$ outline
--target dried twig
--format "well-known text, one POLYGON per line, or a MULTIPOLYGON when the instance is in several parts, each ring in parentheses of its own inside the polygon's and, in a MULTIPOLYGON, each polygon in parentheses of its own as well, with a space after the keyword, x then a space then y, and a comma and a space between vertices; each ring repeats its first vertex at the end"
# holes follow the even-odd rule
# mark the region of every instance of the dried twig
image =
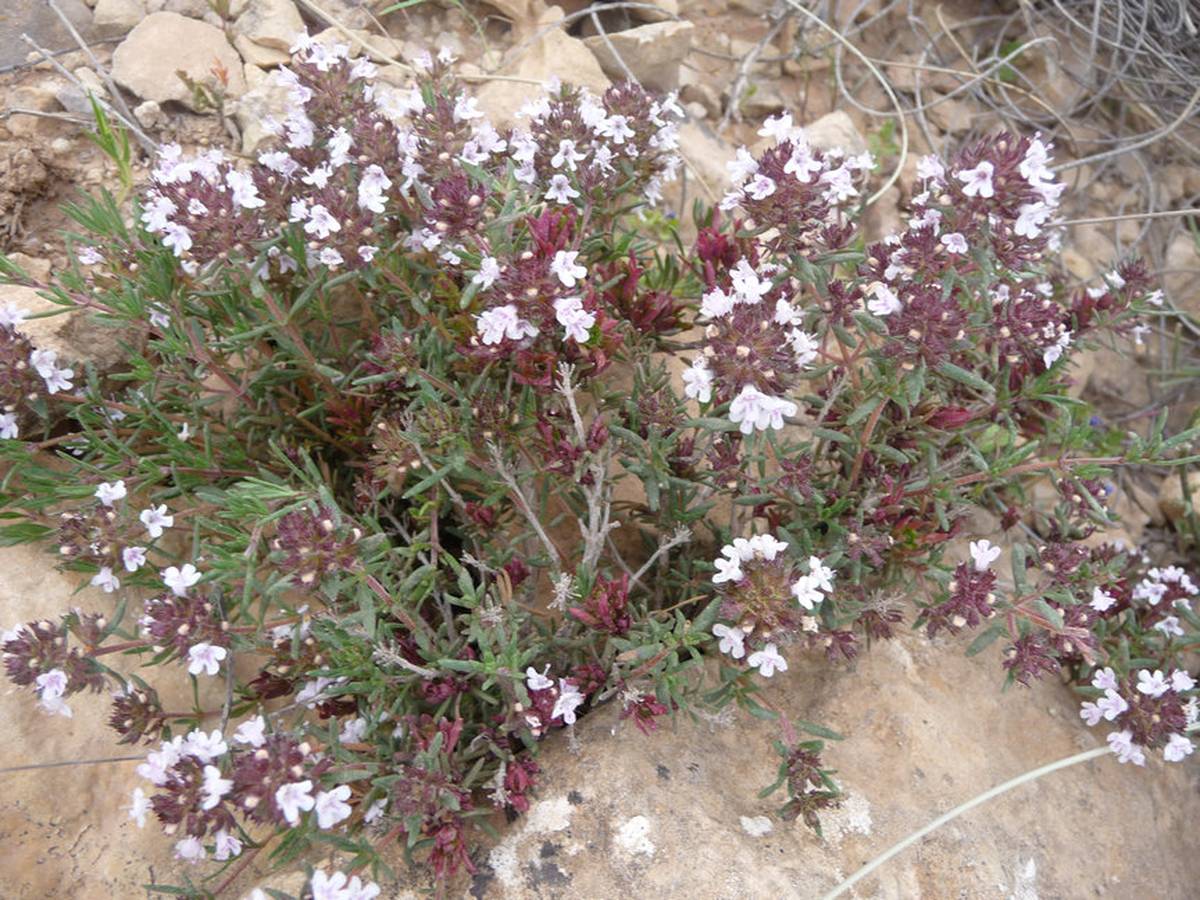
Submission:
POLYGON ((662 539, 654 552, 630 579, 630 587, 638 583, 644 574, 649 571, 656 562, 667 554, 674 548, 690 541, 692 537, 692 531, 685 526, 681 526, 668 538, 662 539))
POLYGON ((725 110, 718 126, 718 131, 723 131, 728 125, 732 117, 741 122, 740 101, 751 71, 765 48, 791 18, 793 12, 780 4, 776 4, 769 15, 772 25, 759 42, 744 55, 739 64, 733 83, 728 92, 728 100, 725 110))
POLYGON ((46 61, 73 84, 83 90, 85 94, 92 97, 111 115, 119 121, 133 133, 147 153, 153 154, 157 152, 157 144, 140 130, 137 124, 127 119, 122 113, 106 100, 95 95, 91 88, 86 85, 76 76, 64 67, 45 50, 26 34, 22 34, 20 38, 46 61))
MULTIPOLYGON (((158 144, 141 129, 107 68, 102 65, 66 15, 62 11, 55 0, 45 0, 46 4, 57 16, 73 39, 91 62, 93 69, 106 85, 115 108, 114 114, 119 113, 118 117, 133 134, 146 152, 152 155, 158 151, 158 144)), ((65 73, 65 68, 58 65, 48 53, 41 48, 33 45, 41 55, 65 73)), ((91 92, 72 75, 71 79, 89 93, 91 92)), ((23 35, 28 43, 33 44, 32 40, 23 35)))
POLYGON ((87 120, 73 114, 52 112, 16 107, 11 107, 0 111, 0 118, 7 118, 14 115, 24 115, 70 122, 83 125, 89 124, 87 120))
POLYGON ((513 494, 518 507, 532 527, 551 558, 554 568, 560 571, 562 567, 562 558, 557 548, 549 537, 526 497, 523 490, 505 461, 498 447, 494 444, 488 443, 488 452, 497 474, 513 494))
POLYGON ((104 764, 117 762, 140 761, 145 759, 144 755, 134 755, 128 756, 86 759, 44 763, 36 763, 0 768, 0 774, 6 774, 15 772, 54 768, 104 764))
MULTIPOLYGON (((590 571, 598 562, 609 533, 620 525, 611 521, 611 503, 608 467, 609 455, 607 451, 597 454, 591 454, 588 470, 592 481, 583 489, 587 506, 587 523, 580 521, 580 529, 584 541, 583 568, 590 571)), ((573 382, 573 366, 563 363, 558 368, 559 379, 555 386, 566 400, 579 446, 587 448, 588 437, 577 404, 573 382)))
POLYGON ((909 130, 904 109, 889 81, 880 69, 860 50, 823 20, 804 7, 796 0, 784 0, 787 4, 829 34, 858 58, 878 81, 894 107, 901 131, 901 143, 899 157, 893 171, 883 185, 864 202, 864 206, 873 205, 896 183, 907 160, 909 149, 909 130))

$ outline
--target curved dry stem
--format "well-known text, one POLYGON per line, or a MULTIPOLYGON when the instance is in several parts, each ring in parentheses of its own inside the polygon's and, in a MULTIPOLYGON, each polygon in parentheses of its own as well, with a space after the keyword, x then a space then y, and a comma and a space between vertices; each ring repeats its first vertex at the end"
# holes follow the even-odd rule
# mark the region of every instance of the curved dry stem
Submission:
POLYGON ((929 834, 961 815, 1015 788, 1038 779, 1055 771, 1107 755, 1114 751, 1109 747, 1105 746, 1064 758, 1025 773, 990 789, 961 804, 912 833, 870 861, 823 896, 823 900, 831 900, 842 895, 852 886, 870 874, 889 860, 929 834))
POLYGON ((886 76, 865 54, 822 19, 811 12, 795 0, 785 0, 793 9, 824 30, 854 54, 870 71, 872 75, 876 78, 894 106, 901 130, 901 144, 899 158, 893 171, 881 187, 864 202, 864 207, 869 207, 879 200, 897 181, 907 160, 909 149, 909 131, 904 108, 886 76))

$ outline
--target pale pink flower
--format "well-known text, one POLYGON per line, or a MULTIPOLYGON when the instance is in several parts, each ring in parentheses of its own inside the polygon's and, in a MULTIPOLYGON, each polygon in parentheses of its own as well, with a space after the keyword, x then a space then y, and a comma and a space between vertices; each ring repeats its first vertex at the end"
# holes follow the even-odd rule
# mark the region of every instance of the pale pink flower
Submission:
POLYGON ((775 671, 787 671, 788 665, 785 659, 779 654, 776 644, 768 643, 764 648, 751 654, 748 659, 748 664, 752 667, 758 669, 760 675, 767 678, 771 678, 775 671))
POLYGON ((712 629, 713 635, 719 638, 719 650, 735 659, 741 659, 745 654, 744 640, 745 634, 741 629, 720 624, 715 624, 712 629))
POLYGON ((301 812, 312 810, 316 802, 312 795, 312 781, 307 779, 299 782, 287 783, 278 788, 275 793, 275 801, 288 824, 294 826, 299 824, 301 812))
POLYGON ((963 184, 963 193, 969 197, 979 196, 986 199, 994 197, 994 188, 993 181, 994 167, 992 163, 986 160, 980 162, 977 166, 971 169, 958 172, 956 176, 963 184))
POLYGON ((217 675, 222 661, 226 658, 227 652, 225 648, 205 642, 195 644, 189 649, 188 654, 189 665, 188 672, 192 675, 198 675, 205 673, 211 676, 217 675))
POLYGON ((317 817, 318 826, 323 829, 328 829, 350 817, 352 810, 351 806, 345 802, 352 795, 349 786, 342 784, 329 791, 322 791, 317 794, 314 807, 317 817))

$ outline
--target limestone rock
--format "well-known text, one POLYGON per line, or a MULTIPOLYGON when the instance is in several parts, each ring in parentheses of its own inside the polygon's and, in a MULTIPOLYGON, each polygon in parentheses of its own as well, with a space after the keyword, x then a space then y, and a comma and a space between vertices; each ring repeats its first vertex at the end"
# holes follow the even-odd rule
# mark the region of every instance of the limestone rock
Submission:
MULTIPOLYGON (((55 76, 45 80, 26 84, 5 91, 4 102, 6 107, 49 112, 56 111, 60 106, 58 95, 63 89, 63 84, 55 76)), ((59 132, 64 123, 50 118, 21 114, 12 114, 3 121, 13 136, 35 138, 59 132)))
POLYGON ((739 110, 744 117, 751 120, 764 118, 775 114, 790 106, 780 89, 776 80, 766 80, 760 81, 750 80, 737 104, 739 110))
POLYGON ((1097 278, 1101 273, 1111 271, 1113 262, 1119 257, 1107 229, 1097 223, 1072 227, 1070 234, 1070 243, 1064 248, 1063 261, 1069 273, 1080 281, 1090 281, 1097 278))
POLYGON ((533 24, 542 20, 546 10, 546 6, 543 0, 484 0, 485 5, 497 11, 512 24, 514 31, 522 33, 532 30, 533 24))
POLYGON ((73 70, 73 74, 82 84, 85 89, 93 94, 98 98, 103 99, 109 96, 107 88, 94 70, 86 66, 81 66, 73 70))
POLYGON ((235 45, 245 61, 262 67, 287 63, 290 59, 289 48, 293 45, 298 34, 305 31, 304 23, 295 4, 290 0, 258 0, 249 4, 233 24, 235 45))
POLYGON ((690 51, 696 26, 689 22, 669 21, 649 24, 614 33, 586 38, 585 43, 595 56, 606 75, 615 80, 628 79, 625 65, 643 86, 654 91, 668 92, 679 88, 680 64, 690 51))
POLYGON ((79 66, 72 74, 83 84, 82 88, 74 83, 61 85, 54 95, 59 100, 59 105, 70 113, 82 116, 90 122, 95 114, 92 110, 88 94, 95 96, 97 100, 108 100, 108 90, 96 73, 86 66, 79 66))
POLYGON ((49 260, 33 257, 21 252, 8 253, 8 259, 26 274, 39 281, 45 282, 49 279, 52 268, 49 260))
POLYGON ((680 96, 685 102, 702 104, 708 115, 715 118, 720 116, 722 112, 722 103, 720 90, 697 73, 684 66, 680 71, 680 96))
POLYGON ((840 149, 851 156, 867 150, 866 142, 847 113, 838 110, 827 114, 810 123, 804 124, 804 130, 810 144, 815 148, 823 150, 840 149))
POLYGON ((335 44, 349 45, 351 57, 365 56, 382 65, 382 61, 371 55, 366 48, 389 58, 397 58, 400 54, 400 45, 390 38, 362 29, 347 29, 353 37, 349 36, 340 29, 331 27, 313 35, 312 40, 326 45, 335 44))
POLYGON ((942 93, 948 93, 960 85, 961 81, 952 74, 947 72, 930 71, 926 68, 917 68, 932 65, 927 57, 923 63, 919 52, 898 55, 885 70, 888 79, 895 89, 903 91, 915 91, 919 75, 922 92, 926 94, 932 89, 942 93))
POLYGON ((295 42, 297 36, 305 30, 304 23, 293 0, 255 0, 248 4, 234 22, 234 29, 257 43, 287 52, 295 42))
MULTIPOLYGON (((44 770, 7 774, 5 795, 0 802, 0 838, 6 847, 5 894, 12 897, 141 896, 151 866, 163 880, 180 871, 171 858, 171 843, 153 826, 140 831, 120 808, 140 781, 134 771, 134 761, 54 769, 52 777, 44 770)), ((93 696, 69 699, 73 718, 51 717, 41 712, 32 693, 6 682, 0 694, 0 708, 8 738, 0 752, 0 765, 8 766, 136 754, 116 746, 115 735, 106 728, 106 704, 93 696)), ((4 627, 41 618, 55 619, 73 605, 88 610, 112 610, 113 600, 91 588, 73 597, 79 578, 54 572, 53 557, 42 548, 19 546, 0 550, 0 598, 4 627)))
POLYGON ((235 98, 244 93, 246 87, 240 58, 219 28, 169 12, 159 12, 146 17, 117 48, 113 54, 112 73, 117 82, 143 99, 159 102, 177 101, 193 107, 191 92, 176 73, 183 70, 193 81, 215 87, 220 84, 222 74, 225 82, 222 89, 227 97, 235 98))
MULTIPOLYGON (((61 358, 76 363, 91 363, 102 371, 115 368, 127 355, 120 345, 120 340, 130 341, 135 337, 127 329, 107 326, 85 311, 69 309, 48 300, 33 288, 19 285, 0 285, 0 307, 9 304, 25 311, 27 317, 51 312, 56 314, 42 318, 28 318, 17 327, 36 347, 55 350, 61 358)), ((43 279, 47 276, 28 264, 22 267, 36 278, 43 279)))
POLYGON ((1200 284, 1195 277, 1197 269, 1200 269, 1200 251, 1193 236, 1184 229, 1172 239, 1167 248, 1165 257, 1163 285, 1173 306, 1200 322, 1200 284))
POLYGON ((968 103, 956 99, 940 100, 928 109, 928 116, 932 123, 942 131, 948 134, 960 134, 970 129, 974 121, 975 110, 968 103))
MULTIPOLYGON (((581 40, 569 36, 557 28, 551 28, 532 46, 522 51, 519 58, 506 64, 500 74, 546 83, 555 75, 565 82, 585 87, 598 94, 607 89, 609 82, 596 59, 581 40)), ((484 110, 498 129, 515 122, 515 113, 540 91, 536 86, 516 82, 492 81, 481 86, 476 93, 480 108, 484 110)), ((538 25, 549 25, 561 19, 563 14, 559 7, 549 7, 542 15, 538 25)))
MULTIPOLYGON (((1189 505, 1178 471, 1174 469, 1169 476, 1162 481, 1158 501, 1159 509, 1166 520, 1173 523, 1181 519, 1187 514, 1189 505)), ((1186 476, 1188 493, 1193 511, 1200 500, 1200 471, 1191 471, 1186 476)))
POLYGON ((245 63, 264 68, 269 68, 287 64, 291 58, 291 54, 283 50, 274 49, 255 42, 241 34, 233 34, 233 44, 245 63))
POLYGON ((866 211, 862 220, 862 233, 869 242, 881 240, 889 235, 900 233, 903 229, 904 217, 902 213, 902 194, 899 188, 893 185, 870 207, 866 211))
POLYGON ((90 117, 91 112, 86 93, 73 83, 65 83, 55 87, 54 96, 58 106, 63 110, 78 116, 88 115, 90 117))
POLYGON ((1103 409, 1135 410, 1149 405, 1152 401, 1149 374, 1129 352, 1105 347, 1090 348, 1073 357, 1074 364, 1069 373, 1076 382, 1071 391, 1073 396, 1085 395, 1103 409))
MULTIPOLYGON (((776 778, 779 760, 769 745, 781 736, 780 725, 745 716, 694 721, 682 715, 647 738, 620 717, 617 702, 582 719, 571 742, 559 733, 543 747, 538 795, 529 813, 514 822, 488 851, 471 893, 482 900, 531 900, 542 897, 817 898, 876 855, 961 801, 1032 768, 1103 744, 1103 729, 1087 729, 1076 714, 1078 699, 1054 680, 1006 693, 997 652, 963 656, 968 639, 933 643, 907 632, 862 654, 853 669, 837 668, 795 649, 788 653, 791 668, 766 684, 765 699, 792 722, 816 721, 847 738, 826 744, 825 759, 845 792, 842 808, 822 815, 824 838, 776 816, 782 793, 759 800, 757 793, 776 778)), ((958 819, 886 863, 848 896, 884 898, 1145 896, 1186 898, 1200 871, 1189 824, 1200 811, 1193 769, 1154 761, 1144 770, 1103 758, 1052 774, 958 819), (1080 822, 1086 820, 1090 853, 1079 853, 1080 822)))
POLYGON ((242 153, 252 154, 271 136, 267 128, 269 121, 282 122, 287 116, 289 88, 269 77, 263 69, 247 64, 244 69, 248 90, 237 102, 234 115, 242 135, 242 153))
MULTIPOLYGON (((370 8, 373 4, 360 0, 320 0, 319 4, 325 13, 344 27, 351 29, 369 29, 373 27, 375 18, 370 8)), ((320 19, 321 23, 325 21, 324 17, 320 19)))
POLYGON ((1126 485, 1118 481, 1113 487, 1113 493, 1108 499, 1106 505, 1119 522, 1122 529, 1128 537, 1128 545, 1134 546, 1140 545, 1146 526, 1152 521, 1152 513, 1158 512, 1152 498, 1137 490, 1133 484, 1126 485))
POLYGON ((656 9, 632 8, 628 11, 632 17, 641 21, 654 22, 673 20, 679 15, 679 0, 646 0, 647 4, 656 7, 656 9))
MULTIPOLYGON (((49 171, 30 146, 10 144, 0 146, 0 215, 9 215, 28 198, 41 194, 47 187, 49 180, 49 171)), ((24 117, 11 116, 8 123, 10 130, 15 126, 13 120, 24 117)))
POLYGON ((91 120, 93 116, 93 112, 87 91, 72 83, 67 83, 58 87, 55 92, 55 96, 59 105, 66 111, 85 118, 91 120))
POLYGON ((213 11, 206 0, 166 0, 161 5, 162 10, 195 19, 202 19, 209 13, 213 11))
POLYGON ((756 55, 748 73, 752 79, 756 77, 763 78, 777 77, 781 71, 781 64, 776 60, 782 55, 779 47, 771 42, 761 47, 758 40, 747 40, 740 37, 732 36, 726 38, 723 49, 736 59, 735 67, 740 68, 742 62, 752 53, 756 55))
POLYGON ((134 116, 142 127, 148 130, 155 130, 164 126, 168 120, 159 103, 148 99, 133 109, 134 116))
POLYGON ((142 0, 97 0, 93 12, 93 24, 104 34, 121 35, 132 29, 146 16, 146 9, 142 0))

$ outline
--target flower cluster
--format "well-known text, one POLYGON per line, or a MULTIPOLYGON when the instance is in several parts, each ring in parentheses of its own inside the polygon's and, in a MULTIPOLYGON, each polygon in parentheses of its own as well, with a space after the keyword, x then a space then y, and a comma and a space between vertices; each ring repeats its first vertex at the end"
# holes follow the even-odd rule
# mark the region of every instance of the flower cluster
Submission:
POLYGON ((958 564, 948 587, 948 598, 924 610, 921 619, 930 638, 943 629, 955 634, 964 628, 973 628, 993 615, 997 598, 994 592, 997 578, 991 565, 1001 553, 1001 548, 993 546, 987 539, 970 543, 971 562, 958 564))
POLYGON ((42 398, 49 399, 61 391, 71 389, 72 369, 58 367, 56 352, 49 350, 39 350, 17 330, 24 317, 24 311, 8 303, 0 308, 0 440, 11 440, 21 438, 32 404, 42 398))
POLYGON ((159 733, 167 718, 161 705, 157 692, 151 688, 140 686, 129 686, 119 690, 114 694, 111 714, 109 720, 109 726, 120 735, 120 743, 136 744, 144 738, 159 733))
POLYGON ((513 709, 522 717, 534 736, 540 736, 553 726, 573 725, 576 721, 577 711, 587 700, 583 679, 572 677, 553 679, 548 676, 548 667, 541 672, 530 666, 526 671, 525 685, 530 701, 529 708, 524 708, 519 702, 513 709))
POLYGON ((362 536, 361 530, 354 526, 340 527, 333 513, 328 510, 313 511, 305 509, 291 512, 282 517, 278 523, 276 535, 272 541, 272 548, 282 554, 281 568, 299 588, 311 589, 332 574, 349 569, 355 560, 355 544, 362 536))
POLYGON ((721 615, 736 622, 733 626, 717 623, 711 631, 719 640, 719 650, 737 660, 743 659, 763 677, 771 677, 775 671, 787 671, 787 660, 779 653, 778 640, 794 636, 798 632, 816 632, 820 626, 813 612, 833 589, 834 571, 815 555, 808 558, 806 573, 800 575, 787 553, 790 545, 768 534, 736 539, 722 549, 722 556, 714 561, 713 584, 723 585, 721 615), (752 647, 762 644, 747 655, 747 640, 752 647))
POLYGON ((576 619, 594 628, 616 636, 624 635, 632 625, 631 613, 628 608, 629 592, 629 576, 625 574, 615 579, 599 578, 582 607, 573 607, 567 611, 576 619))
POLYGON ((701 320, 707 321, 704 353, 683 373, 684 394, 703 403, 729 404, 728 415, 744 434, 783 427, 785 417, 796 416, 799 407, 783 396, 796 387, 799 374, 818 356, 817 338, 801 328, 805 316, 793 305, 786 281, 776 285, 768 273, 758 273, 744 257, 728 272, 729 286, 716 285, 704 295, 700 309, 701 320))
POLYGON ((1197 683, 1188 672, 1179 668, 1167 676, 1160 670, 1141 669, 1121 680, 1110 667, 1096 670, 1090 685, 1099 698, 1082 703, 1080 714, 1089 726, 1097 726, 1101 721, 1112 722, 1115 729, 1108 734, 1107 741, 1122 763, 1145 764, 1146 750, 1161 749, 1166 762, 1178 762, 1192 754, 1195 748, 1187 733, 1197 724, 1197 703, 1194 693, 1197 683))
MULTIPOLYGON (((131 537, 133 509, 127 503, 128 492, 124 480, 98 484, 94 490, 95 504, 87 509, 61 513, 57 532, 58 552, 62 560, 87 563, 97 568, 89 583, 107 593, 112 593, 121 587, 122 574, 133 575, 145 567, 150 543, 162 537, 166 529, 173 526, 174 518, 165 505, 151 506, 140 511, 137 520, 146 531, 146 538, 131 537)), ((188 563, 183 568, 169 567, 162 572, 163 582, 177 594, 194 583, 195 567, 188 563)))
POLYGON ((64 698, 85 690, 100 691, 105 681, 96 665, 78 648, 68 646, 68 630, 66 622, 56 625, 46 620, 21 625, 5 633, 0 639, 6 674, 17 685, 33 687, 39 697, 39 706, 48 713, 70 717, 74 714, 64 698))
POLYGON ((765 121, 758 134, 776 142, 756 159, 744 148, 740 148, 735 159, 727 165, 734 186, 719 205, 722 210, 742 209, 748 215, 747 226, 766 232, 765 248, 780 256, 799 254, 807 256, 840 249, 852 232, 847 226, 849 211, 857 201, 864 178, 876 165, 869 152, 851 157, 838 147, 824 151, 811 146, 802 128, 796 126, 789 112, 765 121))
MULTIPOLYGON (((1180 617, 1181 610, 1192 611, 1191 599, 1200 592, 1188 574, 1178 566, 1151 567, 1145 576, 1133 588, 1130 601, 1137 611, 1142 622, 1168 638, 1179 637, 1184 635, 1180 617)), ((1093 597, 1093 609, 1102 603, 1108 609, 1108 596, 1093 597)))
POLYGON ((173 648, 182 660, 187 660, 189 673, 193 675, 217 675, 221 663, 227 656, 230 639, 228 624, 222 616, 219 604, 210 597, 189 597, 175 594, 147 600, 140 623, 143 636, 150 640, 155 651, 173 648))
POLYGON ((208 733, 198 729, 164 742, 138 766, 138 774, 157 790, 151 797, 138 787, 131 798, 130 815, 142 828, 147 812, 153 811, 167 835, 182 835, 175 845, 176 857, 193 863, 207 858, 210 849, 203 840, 211 836, 213 858, 219 861, 239 856, 242 848, 238 818, 275 825, 297 826, 305 814, 310 814, 319 829, 330 830, 352 816, 351 791, 345 784, 323 790, 318 779, 330 768, 331 762, 307 744, 285 735, 268 733, 262 715, 243 721, 232 738, 236 746, 231 748, 218 729, 208 733))
POLYGON ((819 812, 823 810, 834 808, 840 805, 840 789, 827 770, 823 769, 820 754, 822 742, 804 742, 791 747, 779 743, 776 748, 783 758, 780 768, 780 777, 790 798, 779 814, 786 821, 793 821, 798 818, 820 834, 819 812))

